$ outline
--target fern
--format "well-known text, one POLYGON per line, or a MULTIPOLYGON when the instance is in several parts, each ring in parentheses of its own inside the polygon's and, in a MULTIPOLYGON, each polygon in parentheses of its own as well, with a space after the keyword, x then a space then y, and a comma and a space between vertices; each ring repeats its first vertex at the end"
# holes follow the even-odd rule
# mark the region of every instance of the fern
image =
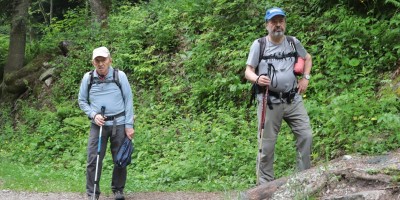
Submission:
POLYGON ((385 3, 385 4, 390 3, 397 7, 398 8, 400 8, 400 1, 394 0, 386 0, 385 3))

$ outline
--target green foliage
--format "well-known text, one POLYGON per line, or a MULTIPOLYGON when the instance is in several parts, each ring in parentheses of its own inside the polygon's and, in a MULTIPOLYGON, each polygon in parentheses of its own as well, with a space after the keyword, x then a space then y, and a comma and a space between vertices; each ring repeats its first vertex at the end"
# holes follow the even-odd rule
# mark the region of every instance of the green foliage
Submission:
POLYGON ((0 78, 4 77, 2 76, 4 67, 5 66, 8 53, 7 54, 9 45, 9 39, 8 35, 5 35, 0 33, 0 69, 1 73, 0 74, 0 78))
MULTIPOLYGON (((90 62, 92 48, 104 45, 111 50, 113 66, 126 71, 133 89, 136 118, 135 127, 135 150, 129 172, 127 191, 176 190, 202 190, 206 191, 239 190, 255 186, 256 134, 256 107, 247 108, 250 85, 244 78, 244 70, 249 48, 253 41, 265 34, 264 15, 266 7, 281 6, 288 12, 288 35, 294 35, 301 41, 313 58, 312 79, 304 99, 311 121, 314 134, 313 157, 315 163, 326 161, 348 153, 376 154, 399 148, 400 130, 400 109, 397 97, 391 91, 377 95, 383 74, 394 71, 399 53, 400 16, 377 1, 368 1, 368 7, 358 10, 353 6, 356 2, 314 0, 301 3, 283 0, 266 3, 257 0, 247 1, 206 0, 196 1, 185 0, 169 1, 155 1, 132 5, 122 3, 110 13, 108 29, 101 29, 91 24, 86 9, 74 9, 66 13, 63 20, 54 21, 47 29, 43 30, 44 36, 38 41, 33 41, 30 50, 36 53, 50 52, 57 55, 53 48, 61 41, 71 41, 70 52, 67 58, 56 56, 51 62, 61 72, 52 88, 51 105, 43 106, 32 97, 25 101, 17 101, 15 112, 6 105, 1 106, 0 140, 1 144, 0 154, 11 161, 31 165, 49 165, 55 169, 63 169, 76 179, 84 174, 87 136, 89 121, 77 105, 76 99, 81 79, 86 72, 93 68, 90 62), (381 6, 389 12, 385 14, 376 7, 381 6)), ((283 125, 277 143, 275 159, 275 172, 277 178, 295 173, 295 139, 288 126, 283 125)), ((108 180, 112 162, 110 157, 105 158, 103 181, 108 180)))
POLYGON ((191 119, 195 116, 181 116, 174 120, 174 124, 170 124, 167 119, 175 110, 171 109, 163 114, 156 115, 153 123, 146 124, 138 123, 145 131, 143 136, 139 137, 135 140, 138 154, 135 160, 135 168, 141 170, 134 173, 136 177, 134 180, 145 184, 147 179, 152 180, 147 187, 161 190, 168 190, 172 189, 191 190, 198 188, 206 190, 223 190, 223 183, 229 180, 232 188, 247 186, 253 182, 252 178, 247 175, 247 171, 253 169, 252 165, 243 165, 239 167, 234 163, 251 163, 255 164, 253 156, 254 150, 247 148, 252 145, 247 138, 249 132, 245 129, 238 128, 244 126, 249 128, 247 124, 237 124, 235 115, 241 113, 234 111, 233 115, 222 110, 217 112, 214 120, 208 115, 203 113, 198 116, 201 120, 191 119), (227 160, 231 160, 231 162, 224 162, 227 160), (205 186, 206 184, 208 188, 201 188, 205 186), (154 126, 154 124, 159 124, 159 126, 154 126))
POLYGON ((314 16, 317 17, 322 14, 328 11, 328 12, 334 10, 339 6, 343 6, 348 10, 354 11, 356 15, 363 16, 372 16, 375 18, 384 19, 388 19, 397 14, 399 6, 399 2, 395 0, 336 0, 311 0, 307 1, 303 1, 298 4, 291 4, 296 6, 303 5, 305 9, 305 13, 309 13, 314 16))
MULTIPOLYGON (((77 109, 70 106, 65 107, 61 106, 57 108, 57 112, 53 112, 49 110, 38 110, 21 101, 20 104, 20 112, 24 115, 15 122, 15 130, 12 123, 5 123, 2 128, 6 131, 0 135, 5 142, 2 150, 6 151, 5 156, 11 160, 23 163, 31 163, 35 164, 46 163, 52 163, 52 166, 58 168, 74 168, 78 169, 84 166, 86 157, 84 154, 85 152, 86 134, 88 127, 87 121, 84 117, 80 116, 75 112, 75 117, 72 113, 77 109)), ((9 110, 5 110, 3 114, 9 114, 9 110)))
POLYGON ((400 2, 396 0, 386 0, 385 3, 390 3, 394 5, 396 6, 394 7, 400 8, 400 2))
POLYGON ((371 91, 354 90, 350 92, 333 97, 330 104, 324 110, 315 108, 315 105, 310 107, 309 111, 310 115, 316 122, 317 127, 314 128, 314 147, 318 153, 314 157, 323 157, 327 156, 330 159, 343 155, 345 153, 355 153, 372 154, 383 153, 389 150, 398 148, 396 140, 400 137, 398 125, 388 125, 393 123, 397 123, 400 118, 390 113, 396 112, 396 99, 382 99, 375 102, 369 100, 373 97, 371 91), (332 113, 328 116, 320 113, 332 113), (324 149, 330 150, 325 153, 324 149), (350 123, 352 126, 347 125, 350 123))

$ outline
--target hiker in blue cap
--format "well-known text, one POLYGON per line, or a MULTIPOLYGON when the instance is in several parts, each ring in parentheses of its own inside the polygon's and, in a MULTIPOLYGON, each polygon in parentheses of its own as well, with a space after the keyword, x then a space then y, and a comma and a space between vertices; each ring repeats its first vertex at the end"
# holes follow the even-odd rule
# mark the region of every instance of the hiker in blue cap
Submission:
POLYGON ((281 8, 275 7, 267 10, 265 17, 265 23, 268 34, 264 37, 257 39, 252 43, 246 64, 245 76, 247 80, 253 83, 256 98, 258 103, 257 111, 259 128, 258 135, 258 141, 259 147, 257 159, 257 185, 263 184, 274 180, 274 172, 273 168, 275 147, 278 135, 281 128, 282 120, 286 121, 296 138, 297 160, 297 167, 299 171, 310 168, 311 164, 312 128, 311 127, 309 117, 303 103, 302 95, 307 89, 309 83, 312 64, 311 55, 305 50, 303 46, 297 38, 285 35, 286 25, 286 14, 281 8), (300 62, 301 72, 295 72, 294 68, 298 66, 300 62))
MULTIPOLYGON (((102 166, 102 162, 106 152, 108 139, 111 142, 110 146, 113 159, 117 158, 117 152, 127 136, 131 140, 134 136, 134 120, 133 97, 130 85, 124 72, 112 67, 112 59, 109 50, 105 47, 100 47, 93 50, 92 63, 95 69, 85 74, 81 82, 78 98, 78 102, 80 107, 91 120, 91 124, 87 150, 86 185, 86 191, 89 199, 98 199, 100 194, 99 181, 101 176, 102 166)), ((123 192, 127 177, 127 171, 126 167, 120 167, 115 164, 113 169, 111 187, 116 199, 124 199, 123 192)))

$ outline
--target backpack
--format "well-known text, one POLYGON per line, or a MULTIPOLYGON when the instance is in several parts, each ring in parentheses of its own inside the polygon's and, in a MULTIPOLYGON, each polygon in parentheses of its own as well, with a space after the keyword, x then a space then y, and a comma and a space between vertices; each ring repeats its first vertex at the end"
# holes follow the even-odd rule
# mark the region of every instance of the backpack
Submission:
MULTIPOLYGON (((294 57, 295 59, 294 63, 296 64, 298 61, 298 54, 297 49, 294 40, 295 39, 291 36, 286 36, 287 41, 294 51, 291 52, 283 55, 284 56, 279 57, 280 59, 285 58, 294 57)), ((264 56, 263 55, 266 45, 266 37, 261 37, 263 38, 259 38, 258 41, 260 43, 260 47, 259 62, 260 63, 262 59, 276 59, 278 58, 276 55, 264 56)), ((256 71, 257 76, 258 74, 258 66, 257 64, 256 71)), ((295 74, 297 75, 301 75, 296 72, 295 74)))
POLYGON ((103 80, 94 81, 94 75, 93 77, 94 70, 92 70, 89 72, 89 76, 88 93, 88 101, 89 99, 90 90, 94 82, 95 83, 101 84, 104 83, 115 83, 119 88, 121 92, 121 93, 123 97, 123 93, 119 79, 118 73, 119 71, 118 69, 114 69, 113 78, 113 80, 107 80, 101 81, 103 80))
MULTIPOLYGON (((296 65, 299 61, 297 49, 294 40, 292 36, 286 36, 286 38, 290 45, 294 51, 291 52, 287 54, 285 54, 279 57, 280 59, 292 57, 296 58, 294 62, 295 66, 293 71, 295 75, 301 75, 302 70, 299 70, 297 65, 296 67, 296 65)), ((276 59, 279 58, 275 55, 264 56, 263 54, 265 50, 266 44, 266 36, 263 37, 258 39, 258 41, 260 44, 259 63, 260 63, 262 59, 276 59)), ((256 94, 260 93, 260 91, 264 90, 255 83, 252 86, 251 90, 252 94, 250 99, 249 108, 251 105, 255 100, 256 94)), ((258 68, 259 64, 258 64, 255 69, 255 72, 258 76, 258 68)))

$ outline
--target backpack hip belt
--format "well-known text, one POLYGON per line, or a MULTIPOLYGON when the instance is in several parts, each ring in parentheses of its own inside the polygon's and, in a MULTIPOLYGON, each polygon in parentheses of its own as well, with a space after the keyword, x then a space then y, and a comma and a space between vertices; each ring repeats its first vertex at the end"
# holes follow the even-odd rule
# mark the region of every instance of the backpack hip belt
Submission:
POLYGON ((286 92, 278 92, 268 91, 269 97, 272 96, 276 97, 274 98, 282 99, 286 99, 287 103, 291 103, 293 100, 298 90, 297 88, 295 89, 290 90, 292 91, 286 92))
POLYGON ((124 116, 125 115, 125 111, 122 112, 116 115, 110 116, 106 116, 105 122, 106 121, 111 121, 118 118, 119 117, 124 116))

